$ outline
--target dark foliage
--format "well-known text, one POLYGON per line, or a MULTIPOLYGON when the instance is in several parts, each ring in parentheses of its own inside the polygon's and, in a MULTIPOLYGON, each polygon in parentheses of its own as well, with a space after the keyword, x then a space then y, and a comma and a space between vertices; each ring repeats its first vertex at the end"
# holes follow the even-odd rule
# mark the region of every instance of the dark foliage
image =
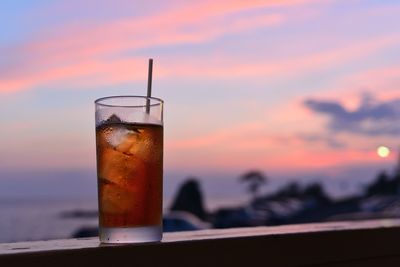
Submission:
POLYGON ((172 211, 184 211, 189 212, 195 215, 200 219, 205 220, 207 216, 206 217, 206 212, 204 208, 203 201, 203 196, 198 182, 196 178, 190 178, 182 184, 170 209, 172 211))

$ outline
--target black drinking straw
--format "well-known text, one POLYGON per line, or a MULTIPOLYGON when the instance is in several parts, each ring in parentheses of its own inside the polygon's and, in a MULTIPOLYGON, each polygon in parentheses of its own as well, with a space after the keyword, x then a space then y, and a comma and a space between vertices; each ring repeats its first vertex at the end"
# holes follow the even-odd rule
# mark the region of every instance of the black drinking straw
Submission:
POLYGON ((148 75, 147 92, 146 109, 146 113, 149 113, 150 111, 150 101, 149 97, 151 97, 152 81, 152 74, 153 64, 153 60, 151 57, 149 60, 148 71, 148 75))

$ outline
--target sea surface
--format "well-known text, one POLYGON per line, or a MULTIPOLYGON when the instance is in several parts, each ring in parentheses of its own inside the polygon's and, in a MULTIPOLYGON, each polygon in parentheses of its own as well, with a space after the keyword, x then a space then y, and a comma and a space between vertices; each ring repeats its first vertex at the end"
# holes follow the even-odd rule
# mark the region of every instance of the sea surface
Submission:
POLYGON ((97 227, 97 217, 87 218, 71 218, 63 216, 63 213, 78 210, 92 211, 97 209, 97 204, 95 200, 87 199, 48 199, 41 198, 37 199, 0 199, 0 243, 40 240, 44 240, 70 238, 79 228, 86 226, 97 227))
MULTIPOLYGON (((97 210, 97 200, 93 198, 56 199, 52 198, 34 198, 20 199, 6 198, 0 200, 0 243, 60 239, 71 238, 76 231, 84 227, 97 227, 98 223, 96 216, 81 217, 71 216, 64 216, 75 211, 87 211, 92 213, 97 210)), ((211 210, 221 207, 240 205, 244 203, 246 199, 240 198, 216 198, 207 200, 206 209, 211 210)), ((166 212, 170 202, 169 200, 164 200, 164 213, 166 212)))

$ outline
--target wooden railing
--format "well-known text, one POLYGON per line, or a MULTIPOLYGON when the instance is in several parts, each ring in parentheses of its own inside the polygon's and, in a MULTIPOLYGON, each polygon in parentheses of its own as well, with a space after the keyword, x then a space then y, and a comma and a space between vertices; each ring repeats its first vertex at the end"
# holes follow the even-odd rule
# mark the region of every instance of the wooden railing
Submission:
POLYGON ((400 220, 390 220, 386 219, 369 221, 324 223, 267 227, 238 228, 219 230, 209 230, 169 233, 164 234, 163 242, 132 245, 100 245, 97 238, 57 240, 0 244, 0 266, 93 266, 97 267, 106 266, 137 266, 185 266, 189 267, 198 266, 299 266, 358 266, 362 267, 375 266, 400 266, 400 220))

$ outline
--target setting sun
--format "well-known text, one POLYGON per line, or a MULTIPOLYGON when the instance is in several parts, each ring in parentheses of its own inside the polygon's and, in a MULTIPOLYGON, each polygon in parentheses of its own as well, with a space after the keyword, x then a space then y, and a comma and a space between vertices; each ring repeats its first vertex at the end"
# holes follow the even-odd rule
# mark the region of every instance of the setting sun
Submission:
POLYGON ((389 156, 390 154, 390 149, 388 147, 384 146, 379 146, 377 149, 377 153, 379 157, 385 158, 389 156))

